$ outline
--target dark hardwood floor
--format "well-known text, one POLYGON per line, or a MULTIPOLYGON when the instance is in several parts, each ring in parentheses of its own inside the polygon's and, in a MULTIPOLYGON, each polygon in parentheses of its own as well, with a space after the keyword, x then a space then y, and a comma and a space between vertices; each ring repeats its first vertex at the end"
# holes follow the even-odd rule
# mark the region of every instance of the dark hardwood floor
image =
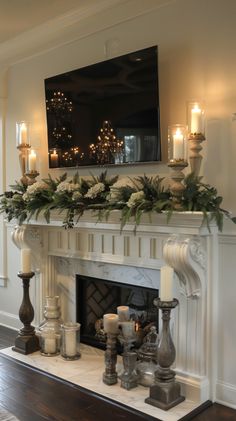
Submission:
MULTIPOLYGON (((112 421, 150 421, 155 419, 141 414, 134 413, 133 411, 107 399, 98 399, 96 395, 76 386, 42 373, 27 366, 0 355, 0 406, 8 410, 22 421, 40 421, 45 420, 68 421, 104 421, 106 418, 112 421)), ((214 404, 191 419, 195 421, 236 421, 236 411, 232 409, 216 404, 214 404)), ((0 327, 0 349, 13 345, 16 334, 16 332, 1 326, 0 327)))

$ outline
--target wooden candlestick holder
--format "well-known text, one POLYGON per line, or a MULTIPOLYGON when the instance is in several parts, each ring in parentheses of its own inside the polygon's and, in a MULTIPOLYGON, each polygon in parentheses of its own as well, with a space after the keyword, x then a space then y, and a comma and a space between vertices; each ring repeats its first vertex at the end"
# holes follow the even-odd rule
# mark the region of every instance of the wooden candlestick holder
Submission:
POLYGON ((187 162, 183 160, 173 160, 168 163, 168 165, 172 170, 172 172, 171 177, 174 182, 172 184, 170 188, 171 193, 173 194, 173 198, 174 208, 176 210, 181 210, 182 206, 181 205, 181 201, 185 187, 182 183, 182 180, 184 180, 185 176, 182 170, 188 166, 187 162))
POLYGON ((205 140, 205 136, 201 133, 191 133, 189 136, 189 151, 190 149, 189 159, 190 163, 191 171, 196 177, 199 176, 202 158, 202 154, 201 156, 200 152, 202 149, 201 143, 205 140))
POLYGON ((174 298, 172 301, 162 301, 159 299, 154 299, 154 304, 158 308, 162 310, 162 316, 163 324, 161 336, 158 348, 158 367, 155 373, 155 384, 150 387, 150 394, 149 398, 145 399, 145 402, 161 409, 167 410, 181 403, 185 398, 180 393, 180 384, 175 381, 175 371, 171 369, 171 365, 174 363, 176 354, 175 347, 170 334, 170 316, 171 310, 175 308, 178 304, 178 300, 174 298))
POLYGON ((15 351, 25 355, 30 354, 40 349, 39 340, 35 333, 35 328, 30 324, 33 320, 34 316, 34 310, 29 297, 29 291, 30 279, 34 276, 34 272, 24 273, 20 272, 16 275, 23 281, 23 299, 19 311, 19 317, 24 326, 24 327, 20 329, 19 333, 15 340, 15 345, 12 349, 15 351))

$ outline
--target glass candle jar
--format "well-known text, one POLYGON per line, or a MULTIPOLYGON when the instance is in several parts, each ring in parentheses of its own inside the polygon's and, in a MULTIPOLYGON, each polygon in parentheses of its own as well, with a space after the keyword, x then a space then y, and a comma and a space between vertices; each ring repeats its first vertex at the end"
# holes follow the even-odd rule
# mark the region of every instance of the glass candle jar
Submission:
POLYGON ((186 162, 187 160, 187 135, 186 126, 185 126, 177 124, 175 125, 169 126, 168 131, 168 158, 169 162, 186 162))
POLYGON ((64 323, 61 327, 61 354, 64 359, 69 360, 75 360, 79 358, 80 358, 80 326, 82 326, 78 323, 67 322, 69 323, 64 323))
POLYGON ((187 119, 188 129, 189 135, 200 135, 204 136, 205 132, 205 116, 204 103, 202 102, 197 101, 193 102, 188 102, 187 107, 187 119))
POLYGON ((44 328, 44 329, 40 331, 40 338, 41 354, 45 356, 54 356, 59 354, 60 352, 60 335, 56 333, 54 329, 52 328, 44 328))
POLYGON ((16 122, 16 146, 19 148, 26 147, 24 148, 29 148, 30 146, 29 127, 29 123, 25 122, 26 121, 16 122))

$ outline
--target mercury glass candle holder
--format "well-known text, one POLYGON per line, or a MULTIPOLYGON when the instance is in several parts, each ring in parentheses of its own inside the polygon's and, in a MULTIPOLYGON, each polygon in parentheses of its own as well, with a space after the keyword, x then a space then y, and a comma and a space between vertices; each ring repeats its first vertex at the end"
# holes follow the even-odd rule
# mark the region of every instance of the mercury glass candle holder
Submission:
POLYGON ((79 359, 81 355, 80 352, 80 326, 82 326, 78 323, 67 322, 69 323, 64 323, 61 327, 61 354, 64 359, 69 360, 74 360, 79 359))

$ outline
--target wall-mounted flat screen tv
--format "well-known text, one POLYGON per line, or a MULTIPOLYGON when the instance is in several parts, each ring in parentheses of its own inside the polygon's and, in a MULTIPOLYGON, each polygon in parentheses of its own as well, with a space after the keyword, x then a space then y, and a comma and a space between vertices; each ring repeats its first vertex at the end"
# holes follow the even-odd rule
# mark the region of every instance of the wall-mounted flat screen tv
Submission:
POLYGON ((161 160, 159 93, 158 88, 158 50, 155 46, 138 51, 45 79, 46 106, 49 158, 49 167, 68 167, 98 165, 107 166, 116 164, 120 165, 152 162, 161 160))

